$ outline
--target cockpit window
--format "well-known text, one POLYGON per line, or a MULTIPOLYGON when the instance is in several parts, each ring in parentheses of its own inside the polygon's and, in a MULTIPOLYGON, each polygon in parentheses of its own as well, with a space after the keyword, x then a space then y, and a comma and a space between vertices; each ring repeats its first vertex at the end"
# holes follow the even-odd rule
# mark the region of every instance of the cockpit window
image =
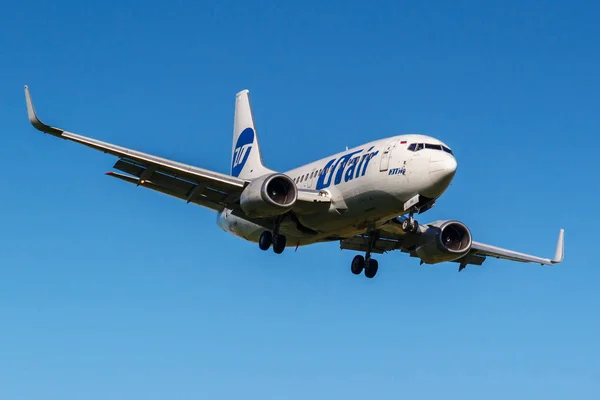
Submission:
POLYGON ((439 144, 417 143, 413 143, 409 145, 407 149, 414 152, 424 149, 440 150, 446 152, 450 154, 453 154, 452 150, 445 146, 439 144))

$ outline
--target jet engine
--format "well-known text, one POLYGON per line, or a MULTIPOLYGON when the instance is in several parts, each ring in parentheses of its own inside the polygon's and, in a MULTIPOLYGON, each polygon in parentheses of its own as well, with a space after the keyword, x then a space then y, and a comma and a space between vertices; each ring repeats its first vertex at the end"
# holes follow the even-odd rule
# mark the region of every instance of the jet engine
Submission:
POLYGON ((432 264, 459 259, 468 253, 471 248, 472 243, 471 234, 468 228, 463 223, 456 221, 441 221, 429 225, 419 240, 419 245, 416 249, 416 254, 420 257, 422 261, 428 264, 432 264))
POLYGON ((250 217, 271 217, 281 215, 290 210, 296 202, 298 193, 297 188, 293 180, 286 175, 278 173, 264 175, 251 181, 249 185, 242 192, 240 198, 240 205, 243 211, 250 217))

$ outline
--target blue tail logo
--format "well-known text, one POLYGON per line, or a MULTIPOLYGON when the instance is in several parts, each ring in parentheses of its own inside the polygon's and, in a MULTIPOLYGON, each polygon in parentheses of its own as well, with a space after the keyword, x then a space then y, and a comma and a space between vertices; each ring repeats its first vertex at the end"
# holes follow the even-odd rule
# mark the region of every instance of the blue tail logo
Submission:
POLYGON ((245 128, 241 133, 238 138, 232 159, 232 163, 231 174, 236 177, 238 177, 244 167, 245 163, 246 163, 252 148, 252 145, 254 141, 254 130, 251 128, 245 128))

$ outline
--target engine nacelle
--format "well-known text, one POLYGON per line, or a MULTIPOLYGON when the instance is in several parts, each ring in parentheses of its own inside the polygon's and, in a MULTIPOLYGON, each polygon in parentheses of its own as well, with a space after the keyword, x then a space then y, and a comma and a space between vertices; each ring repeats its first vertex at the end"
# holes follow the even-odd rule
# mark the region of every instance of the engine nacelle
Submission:
POLYGON ((428 227, 422 235, 420 239, 420 244, 415 251, 424 263, 431 264, 459 259, 468 253, 471 248, 472 243, 471 234, 468 228, 463 223, 456 221, 441 221, 428 227))
POLYGON ((281 215, 289 211, 294 205, 297 199, 298 192, 295 184, 292 179, 286 175, 277 173, 262 176, 253 180, 242 192, 240 198, 240 205, 243 211, 250 217, 271 217, 281 215))

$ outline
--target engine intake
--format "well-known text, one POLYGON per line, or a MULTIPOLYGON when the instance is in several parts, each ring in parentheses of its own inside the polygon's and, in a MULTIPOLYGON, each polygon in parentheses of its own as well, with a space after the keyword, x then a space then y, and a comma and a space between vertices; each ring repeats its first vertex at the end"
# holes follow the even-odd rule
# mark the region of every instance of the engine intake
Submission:
POLYGON ((436 225, 428 227, 422 236, 421 243, 416 250, 417 255, 426 263, 431 264, 448 261, 452 261, 462 257, 468 253, 471 248, 472 243, 471 234, 467 226, 460 222, 456 221, 444 221, 436 225))
POLYGON ((283 174, 276 173, 265 175, 255 179, 245 188, 240 197, 240 205, 243 211, 250 217, 270 217, 284 214, 292 208, 296 202, 298 193, 296 185, 291 178, 283 174))

